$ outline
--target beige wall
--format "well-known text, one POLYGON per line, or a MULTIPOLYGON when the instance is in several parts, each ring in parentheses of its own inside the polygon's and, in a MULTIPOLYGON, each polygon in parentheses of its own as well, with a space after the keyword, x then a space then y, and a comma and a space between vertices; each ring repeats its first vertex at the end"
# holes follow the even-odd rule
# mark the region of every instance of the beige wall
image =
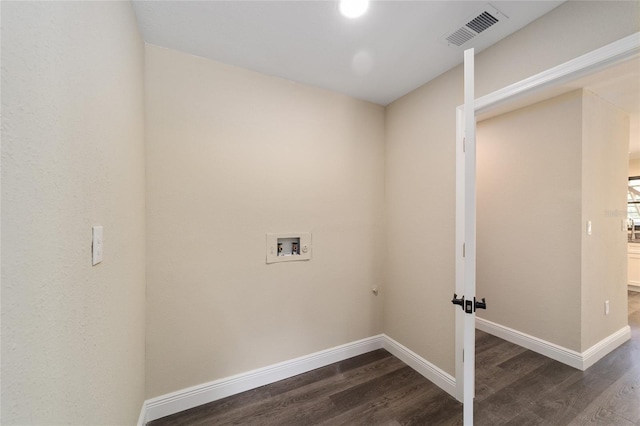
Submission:
POLYGON ((135 424, 144 398, 145 270, 143 48, 131 4, 123 2, 2 2, 2 373, 1 394, 2 424, 135 424), (104 263, 91 267, 91 226, 104 225, 104 263))
POLYGON ((628 324, 627 287, 627 235, 626 226, 627 172, 629 129, 629 115, 591 93, 584 90, 582 116, 582 229, 586 229, 587 221, 592 221, 592 236, 582 233, 582 352, 628 324), (610 314, 605 317, 604 308, 605 299, 610 301, 610 314))
POLYGON ((386 108, 386 152, 385 199, 387 207, 387 237, 384 324, 386 334, 451 374, 454 369, 454 312, 449 303, 454 291, 455 181, 455 115, 456 99, 461 98, 461 72, 457 69, 438 78, 436 84, 428 84, 386 108))
POLYGON ((490 309, 477 313, 483 318, 576 351, 581 349, 581 241, 582 91, 579 90, 480 122, 477 128, 477 295, 490 301, 490 309))
MULTIPOLYGON (((384 332, 450 373, 454 372, 454 310, 448 302, 454 290, 454 108, 462 102, 461 68, 456 68, 390 105, 387 109, 339 95, 151 46, 146 49, 146 101, 142 93, 143 47, 129 3, 61 3, 2 3, 2 392, 2 423, 130 424, 135 422, 144 395, 145 347, 145 259, 148 273, 147 398, 384 332), (313 231, 313 261, 264 265, 265 232, 313 231), (105 262, 91 268, 89 254, 92 224, 105 226, 105 262), (143 124, 146 105, 147 142, 146 175, 143 124), (381 296, 374 297, 369 289, 383 284, 381 296)), ((637 2, 569 2, 477 56, 477 95, 482 95, 639 30, 637 2)))
POLYGON ((492 301, 492 309, 478 313, 483 318, 576 351, 583 351, 626 325, 626 233, 621 224, 625 209, 627 140, 629 127, 627 115, 589 92, 579 90, 486 120, 478 124, 478 294, 492 301), (604 300, 610 300, 611 314, 605 317, 604 300), (586 221, 592 221, 593 232, 591 236, 586 235, 586 221))
MULTIPOLYGON (((387 245, 385 317, 385 332, 449 373, 454 374, 454 310, 449 301, 454 291, 454 239, 455 107, 462 103, 462 73, 460 66, 440 76, 388 106, 386 112, 386 167, 387 245), (416 248, 399 253, 398 248, 417 243, 416 248)), ((476 56, 476 95, 480 96, 554 66, 640 30, 639 16, 640 6, 637 2, 568 2, 476 56)))
POLYGON ((148 286, 147 398, 322 350, 382 332, 381 298, 373 295, 370 287, 382 284, 384 158, 384 109, 377 105, 154 46, 146 46, 148 286), (265 264, 265 234, 271 232, 301 232, 312 231, 313 257, 312 261, 265 264))
POLYGON ((640 165, 640 113, 638 114, 630 114, 629 119, 630 123, 629 136, 629 144, 630 160, 637 161, 640 165))
POLYGON ((628 175, 629 177, 634 176, 640 176, 640 159, 631 159, 629 160, 628 169, 628 175))

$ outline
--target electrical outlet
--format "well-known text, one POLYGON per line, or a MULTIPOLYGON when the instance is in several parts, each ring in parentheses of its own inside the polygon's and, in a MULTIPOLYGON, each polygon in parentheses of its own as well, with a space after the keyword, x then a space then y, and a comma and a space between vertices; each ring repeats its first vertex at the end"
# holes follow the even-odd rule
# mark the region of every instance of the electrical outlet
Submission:
POLYGON ((609 300, 606 300, 605 303, 605 315, 609 315, 610 309, 610 307, 609 300))

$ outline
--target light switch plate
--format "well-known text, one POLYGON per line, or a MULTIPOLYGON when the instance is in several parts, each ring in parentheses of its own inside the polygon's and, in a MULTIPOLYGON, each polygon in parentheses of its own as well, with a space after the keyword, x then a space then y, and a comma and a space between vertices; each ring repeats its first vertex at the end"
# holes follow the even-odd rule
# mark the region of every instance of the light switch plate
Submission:
POLYGON ((94 266, 99 263, 103 261, 103 226, 93 226, 92 229, 92 265, 94 266))

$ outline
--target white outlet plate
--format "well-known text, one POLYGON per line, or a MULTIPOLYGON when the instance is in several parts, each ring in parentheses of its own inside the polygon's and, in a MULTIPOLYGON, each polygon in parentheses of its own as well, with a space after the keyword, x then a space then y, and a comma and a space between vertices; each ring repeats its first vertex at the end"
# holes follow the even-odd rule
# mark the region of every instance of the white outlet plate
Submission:
POLYGON ((103 226, 93 226, 92 229, 92 265, 96 266, 95 265, 103 261, 103 249, 104 248, 103 241, 103 226))
POLYGON ((276 234, 268 233, 266 236, 266 264, 273 263, 295 261, 310 260, 312 251, 311 238, 311 233, 286 233, 276 234), (287 239, 296 239, 299 238, 299 254, 279 256, 278 253, 278 239, 286 240, 287 239))

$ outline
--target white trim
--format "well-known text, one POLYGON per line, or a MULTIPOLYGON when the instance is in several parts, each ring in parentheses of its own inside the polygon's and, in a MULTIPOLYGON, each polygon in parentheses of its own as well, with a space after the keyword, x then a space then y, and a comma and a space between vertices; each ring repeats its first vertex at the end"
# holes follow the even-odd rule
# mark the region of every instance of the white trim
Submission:
POLYGON ((543 355, 578 369, 582 369, 582 358, 580 353, 549 342, 527 334, 476 316, 476 327, 478 329, 543 355))
POLYGON ((201 405, 303 373, 337 362, 372 351, 383 348, 454 397, 456 389, 455 378, 437 367, 386 335, 382 334, 346 344, 340 346, 247 372, 184 389, 164 395, 145 401, 138 422, 138 426, 142 426, 148 422, 201 405))
POLYGON ((137 426, 145 426, 147 422, 146 415, 146 400, 142 405, 140 414, 137 422, 137 426))
POLYGON ((477 187, 476 130, 475 79, 475 49, 464 50, 464 112, 463 116, 464 126, 464 191, 461 195, 464 199, 464 210, 462 219, 464 223, 464 241, 465 253, 462 260, 463 264, 462 268, 465 304, 463 347, 463 381, 462 385, 463 403, 463 426, 473 426, 475 385, 475 307, 471 310, 467 310, 466 305, 471 303, 475 304, 476 286, 476 240, 477 218, 477 187))
POLYGON ((384 334, 384 348, 433 383, 455 398, 456 396, 456 379, 451 375, 447 373, 409 349, 388 336, 384 334))
POLYGON ((629 291, 640 292, 640 285, 634 285, 630 284, 629 283, 628 288, 629 291))
MULTIPOLYGON (((455 251, 455 291, 454 295, 461 299, 465 293, 465 284, 464 277, 465 265, 464 259, 465 225, 464 221, 465 215, 465 163, 464 140, 464 110, 461 106, 456 109, 456 217, 455 224, 456 228, 455 233, 456 242, 455 251)), ((465 325, 463 309, 458 309, 458 305, 454 305, 455 309, 455 373, 457 389, 456 396, 457 400, 462 402, 464 397, 464 365, 462 356, 464 349, 464 327, 465 325)))
POLYGON ((476 327, 478 329, 553 359, 580 370, 584 371, 596 362, 625 342, 630 339, 630 327, 626 326, 602 340, 585 351, 580 353, 510 328, 476 316, 476 327))
POLYGON ((627 325, 594 345, 581 353, 583 366, 582 371, 587 369, 612 351, 627 341, 631 339, 631 331, 630 326, 627 325))
POLYGON ((640 54, 640 31, 559 65, 481 97, 476 100, 475 109, 476 113, 484 113, 505 101, 530 94, 541 89, 561 84, 589 74, 604 68, 630 59, 640 54))
POLYGON ((146 401, 145 403, 146 421, 151 421, 191 408, 236 394, 284 379, 384 347, 385 335, 379 335, 360 340, 265 367, 166 394, 146 401))

